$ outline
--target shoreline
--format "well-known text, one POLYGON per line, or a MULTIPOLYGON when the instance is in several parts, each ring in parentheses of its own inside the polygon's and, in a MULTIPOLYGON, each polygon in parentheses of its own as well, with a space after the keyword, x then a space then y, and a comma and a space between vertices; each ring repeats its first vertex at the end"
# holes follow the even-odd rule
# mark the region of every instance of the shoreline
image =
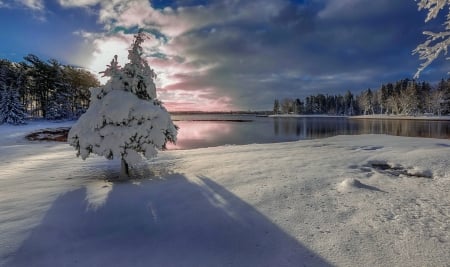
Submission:
POLYGON ((355 116, 339 115, 335 115, 319 114, 315 115, 299 114, 277 114, 275 115, 268 115, 268 117, 277 118, 337 118, 360 119, 378 119, 385 120, 383 119, 390 120, 418 120, 441 121, 450 121, 450 116, 422 116, 424 115, 419 116, 397 115, 359 115, 355 116))
POLYGON ((273 115, 269 115, 266 117, 279 118, 348 118, 351 116, 343 115, 336 115, 318 114, 275 114, 273 115))
POLYGON ((373 119, 392 120, 410 120, 441 121, 450 121, 450 116, 422 116, 392 115, 360 115, 356 116, 351 116, 347 118, 354 119, 373 119))

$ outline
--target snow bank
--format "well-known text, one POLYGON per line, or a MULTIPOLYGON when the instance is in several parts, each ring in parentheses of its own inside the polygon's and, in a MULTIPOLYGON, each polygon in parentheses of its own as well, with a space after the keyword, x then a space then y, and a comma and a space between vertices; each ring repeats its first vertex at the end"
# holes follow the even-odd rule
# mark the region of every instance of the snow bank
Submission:
MULTIPOLYGON (((302 266, 447 266, 450 258, 450 140, 397 137, 380 135, 340 136, 325 139, 273 144, 236 146, 161 152, 159 157, 135 168, 131 174, 141 178, 129 183, 111 183, 104 180, 119 175, 119 163, 95 156, 87 161, 75 160, 71 147, 57 143, 31 143, 12 138, 0 144, 0 265, 13 266, 302 266)), ((8 136, 20 136, 10 130, 8 136)))
POLYGON ((352 116, 348 118, 355 119, 383 119, 404 120, 431 120, 446 121, 450 120, 450 116, 427 116, 425 115, 421 116, 417 116, 397 115, 383 115, 378 114, 374 115, 366 115, 352 116))

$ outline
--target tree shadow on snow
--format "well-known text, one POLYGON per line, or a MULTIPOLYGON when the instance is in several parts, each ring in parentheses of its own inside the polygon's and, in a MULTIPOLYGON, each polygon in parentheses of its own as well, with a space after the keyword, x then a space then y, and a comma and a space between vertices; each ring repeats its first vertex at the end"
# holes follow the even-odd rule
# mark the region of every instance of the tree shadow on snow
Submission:
POLYGON ((305 247, 252 207, 210 179, 203 177, 189 179, 179 174, 173 174, 162 180, 151 181, 141 180, 139 184, 125 183, 114 184, 103 205, 94 209, 90 208, 86 199, 86 189, 80 189, 66 193, 57 199, 44 217, 40 225, 34 229, 13 256, 7 266, 331 266, 324 259, 305 247))

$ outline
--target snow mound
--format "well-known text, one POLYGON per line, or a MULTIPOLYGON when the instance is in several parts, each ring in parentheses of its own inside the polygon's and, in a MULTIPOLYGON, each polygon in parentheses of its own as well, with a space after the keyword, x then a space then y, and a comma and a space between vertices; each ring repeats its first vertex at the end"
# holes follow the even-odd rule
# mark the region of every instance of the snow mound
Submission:
POLYGON ((354 178, 348 178, 343 181, 337 185, 337 191, 343 193, 350 193, 354 191, 356 191, 360 189, 364 189, 368 190, 384 192, 378 188, 373 186, 367 185, 354 178))

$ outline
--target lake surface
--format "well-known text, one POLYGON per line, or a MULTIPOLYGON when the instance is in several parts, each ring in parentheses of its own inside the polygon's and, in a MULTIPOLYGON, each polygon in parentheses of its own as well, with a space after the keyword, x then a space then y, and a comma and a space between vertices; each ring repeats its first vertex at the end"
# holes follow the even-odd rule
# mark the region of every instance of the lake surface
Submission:
POLYGON ((258 143, 270 143, 322 138, 340 135, 379 134, 385 134, 399 136, 450 139, 450 121, 439 121, 376 119, 350 119, 343 117, 318 117, 284 118, 258 117, 251 115, 175 115, 171 117, 179 127, 179 131, 177 145, 168 145, 168 149, 187 149, 225 145, 238 145, 258 143))

